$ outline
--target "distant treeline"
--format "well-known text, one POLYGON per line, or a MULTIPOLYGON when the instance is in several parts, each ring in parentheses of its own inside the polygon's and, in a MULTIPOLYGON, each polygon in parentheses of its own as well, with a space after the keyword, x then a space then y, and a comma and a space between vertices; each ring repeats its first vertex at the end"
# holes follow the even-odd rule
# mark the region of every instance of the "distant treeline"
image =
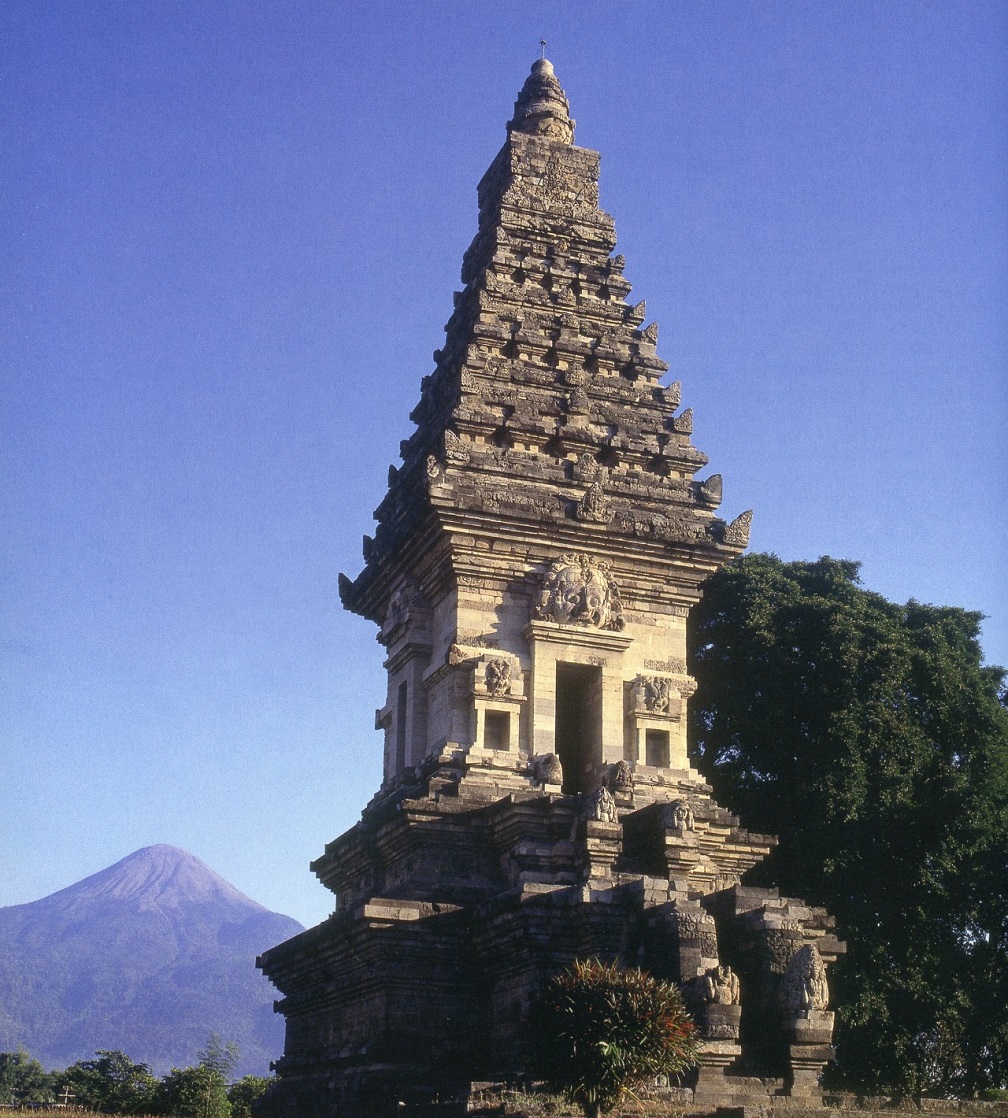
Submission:
POLYGON ((238 1047, 233 1042, 225 1044, 212 1033, 195 1066, 174 1068, 159 1080, 145 1063, 135 1063, 122 1051, 98 1050, 94 1059, 78 1061, 63 1071, 48 1072, 22 1048, 14 1052, 0 1052, 0 1106, 31 1107, 58 1104, 107 1114, 167 1116, 171 1118, 251 1118, 253 1102, 267 1090, 270 1078, 248 1075, 233 1083, 228 1083, 238 1061, 238 1047))

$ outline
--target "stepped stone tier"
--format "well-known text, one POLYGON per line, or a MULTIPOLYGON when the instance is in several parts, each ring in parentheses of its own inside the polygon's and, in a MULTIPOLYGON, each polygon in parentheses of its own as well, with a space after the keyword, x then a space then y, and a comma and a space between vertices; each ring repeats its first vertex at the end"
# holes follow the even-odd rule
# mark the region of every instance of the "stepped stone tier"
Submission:
POLYGON ((686 705, 695 685, 685 665, 686 617, 706 577, 746 546, 751 514, 720 520, 721 476, 696 477, 708 460, 691 442, 692 419, 656 350, 658 330, 630 294, 611 218, 598 207, 599 154, 576 146, 567 101, 548 60, 539 60, 520 93, 503 147, 478 186, 479 226, 464 263, 445 340, 411 417, 417 428, 403 443, 357 579, 339 578, 343 604, 378 625, 389 686, 375 723, 384 735, 384 781, 355 827, 329 844, 311 868, 336 897, 335 913, 322 924, 264 953, 259 964, 283 995, 287 1042, 267 1109, 278 1116, 399 1114, 424 1096, 464 1095, 471 1081, 507 1077, 522 1068, 527 1013, 547 978, 583 956, 638 965, 683 985, 705 1043, 692 1086, 697 1106, 781 1095, 812 1096, 832 1051, 826 968, 844 950, 825 911, 741 883, 744 873, 766 856, 776 839, 749 833, 719 804, 686 755, 686 705))

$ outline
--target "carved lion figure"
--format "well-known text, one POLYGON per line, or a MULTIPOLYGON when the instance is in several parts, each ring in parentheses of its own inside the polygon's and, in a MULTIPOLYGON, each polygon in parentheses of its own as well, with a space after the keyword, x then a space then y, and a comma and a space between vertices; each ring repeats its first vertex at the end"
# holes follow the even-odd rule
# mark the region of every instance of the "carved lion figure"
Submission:
POLYGON ((625 792, 632 790, 633 786, 633 773, 629 763, 625 760, 621 760, 612 767, 610 774, 610 785, 614 791, 625 792))
POLYGON ((563 785, 563 772, 561 763, 556 754, 550 753, 537 756, 532 759, 530 765, 537 780, 540 784, 563 785))

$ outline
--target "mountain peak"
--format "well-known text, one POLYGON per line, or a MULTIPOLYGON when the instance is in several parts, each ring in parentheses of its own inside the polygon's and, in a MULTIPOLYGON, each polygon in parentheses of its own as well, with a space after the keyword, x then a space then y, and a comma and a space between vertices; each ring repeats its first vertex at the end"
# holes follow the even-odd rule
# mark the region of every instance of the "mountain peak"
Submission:
POLYGON ((254 967, 257 953, 303 929, 296 921, 258 905, 188 851, 164 844, 139 849, 107 868, 36 902, 0 909, 0 1027, 9 1045, 21 1043, 46 1064, 63 1066, 100 1049, 122 1049, 159 1072, 193 1062, 211 1031, 237 1042, 242 1050, 239 1073, 261 1073, 282 1047, 283 1025, 271 1012, 274 991, 254 967))
POLYGON ((112 865, 35 903, 62 908, 97 902, 121 904, 140 910, 173 910, 182 905, 210 902, 248 911, 249 915, 267 910, 235 887, 188 851, 166 844, 159 844, 139 849, 112 865))

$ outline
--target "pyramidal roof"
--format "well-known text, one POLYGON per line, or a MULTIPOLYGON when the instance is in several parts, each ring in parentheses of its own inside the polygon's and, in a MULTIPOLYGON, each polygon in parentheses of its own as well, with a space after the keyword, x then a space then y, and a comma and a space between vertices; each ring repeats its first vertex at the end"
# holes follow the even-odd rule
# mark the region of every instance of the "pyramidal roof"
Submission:
POLYGON ((421 553, 458 573, 474 536, 539 536, 541 549, 530 544, 529 561, 548 558, 551 551, 589 546, 612 553, 645 544, 693 566, 687 597, 695 601, 696 573, 713 570, 747 545, 751 512, 727 524, 713 514, 721 499, 721 476, 694 480, 708 458, 691 444, 692 410, 680 410, 680 384, 662 385, 668 366, 657 356, 658 326, 646 323, 645 302, 631 303, 612 218, 598 206, 599 153, 573 145, 574 125, 566 96, 547 59, 537 60, 517 99, 505 143, 478 186, 479 230, 466 253, 443 348, 434 352, 435 370, 421 381, 421 399, 410 415, 417 428, 401 445, 402 466, 389 468, 389 491, 375 513, 378 524, 374 538, 364 537, 365 568, 355 581, 339 576, 344 605, 381 623, 393 582, 421 553), (434 540, 447 532, 448 547, 433 547, 434 540))

